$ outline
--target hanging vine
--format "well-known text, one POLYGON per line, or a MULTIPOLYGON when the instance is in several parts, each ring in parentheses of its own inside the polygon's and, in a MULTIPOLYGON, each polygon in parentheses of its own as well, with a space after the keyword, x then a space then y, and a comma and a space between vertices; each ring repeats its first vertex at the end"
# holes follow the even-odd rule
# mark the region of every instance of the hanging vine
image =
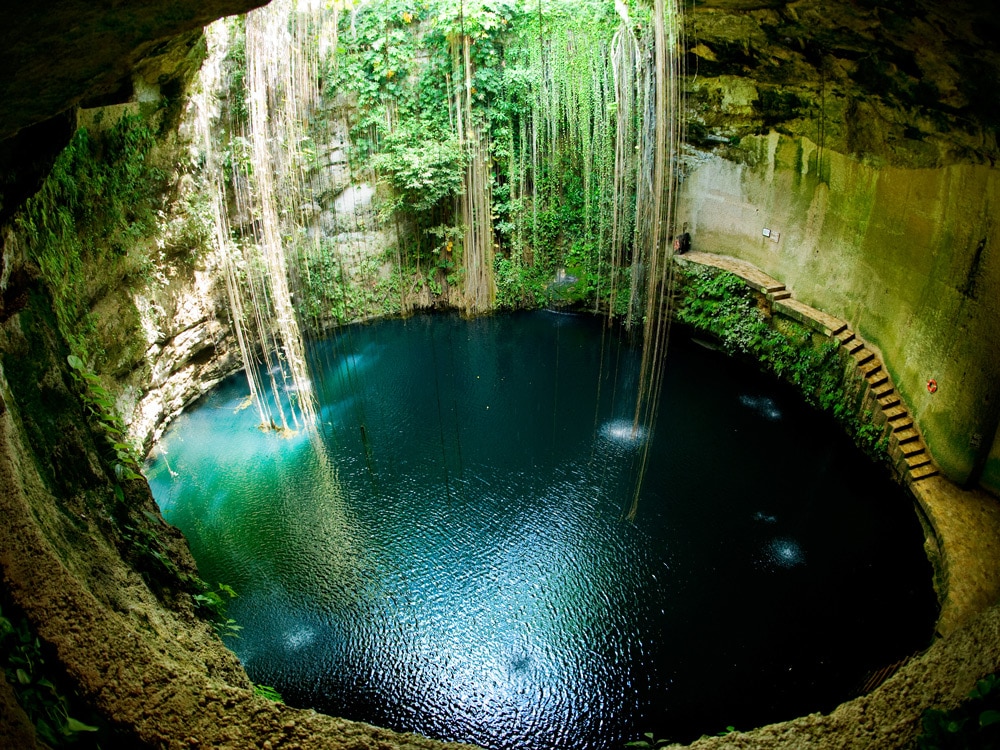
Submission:
MULTIPOLYGON (((355 4, 337 0, 326 10, 297 11, 294 0, 280 0, 247 17, 239 94, 234 100, 228 181, 219 189, 217 241, 227 260, 227 281, 237 338, 250 372, 259 358, 264 376, 250 382, 265 424, 297 425, 313 418, 305 361, 293 297, 308 298, 309 326, 318 329, 362 310, 351 298, 370 294, 387 276, 395 286, 396 310, 408 310, 415 298, 440 298, 470 314, 555 302, 588 307, 641 333, 643 349, 633 427, 650 434, 657 410, 671 320, 671 245, 683 121, 680 116, 683 30, 678 0, 534 0, 530 4, 506 0, 395 0, 355 4), (328 138, 339 127, 350 175, 378 186, 376 224, 391 228, 391 245, 381 257, 371 257, 358 231, 334 241, 309 220, 311 197, 322 190, 309 163, 316 139, 328 138), (228 228, 226 200, 235 202, 240 224, 228 228)), ((364 225, 355 202, 351 226, 364 225)), ((643 452, 638 473, 641 479, 648 456, 643 452)))
POLYGON ((316 101, 316 56, 307 42, 310 19, 295 12, 292 0, 277 0, 268 7, 251 12, 229 40, 226 25, 214 26, 209 41, 218 45, 234 44, 241 51, 237 79, 239 107, 229 107, 230 150, 219 154, 212 132, 220 115, 209 77, 223 78, 222 61, 215 60, 216 70, 203 74, 203 92, 195 101, 197 127, 206 156, 206 172, 214 193, 215 242, 222 258, 231 318, 248 379, 250 391, 264 427, 287 430, 311 427, 315 422, 315 403, 299 321, 292 303, 294 270, 302 265, 289 238, 296 235, 307 189, 302 173, 305 122, 316 101), (230 220, 230 198, 244 223, 234 232, 230 220))
POLYGON ((674 269, 674 239, 673 234, 679 173, 679 154, 684 135, 681 79, 684 73, 683 58, 677 51, 683 49, 683 25, 677 0, 655 0, 653 18, 654 40, 654 100, 652 184, 653 190, 651 205, 652 225, 646 246, 642 253, 646 260, 646 299, 640 379, 633 428, 644 426, 647 438, 642 448, 638 476, 628 517, 633 520, 637 513, 639 496, 649 457, 649 450, 661 395, 672 316, 674 269))

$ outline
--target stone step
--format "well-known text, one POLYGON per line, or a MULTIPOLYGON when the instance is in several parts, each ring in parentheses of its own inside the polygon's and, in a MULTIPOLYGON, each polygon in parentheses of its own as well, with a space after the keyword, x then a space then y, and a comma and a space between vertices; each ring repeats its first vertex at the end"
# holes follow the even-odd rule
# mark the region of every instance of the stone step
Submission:
POLYGON ((787 299, 792 296, 791 292, 787 290, 781 290, 768 295, 772 301, 787 299))
POLYGON ((785 284, 769 276, 748 262, 727 256, 695 251, 691 251, 683 255, 673 256, 677 262, 686 264, 691 262, 723 269, 739 276, 748 286, 761 293, 768 294, 785 289, 785 284))
POLYGON ((856 365, 860 366, 875 359, 875 353, 863 347, 852 353, 856 361, 856 365))
POLYGON ((917 440, 919 440, 920 436, 918 432, 911 427, 893 432, 892 437, 894 439, 901 445, 917 440))
POLYGON ((908 412, 906 408, 900 405, 897 398, 896 403, 887 407, 883 405, 883 412, 888 422, 894 422, 908 417, 908 412))
POLYGON ((872 391, 878 401, 879 405, 884 409, 892 408, 900 405, 900 399, 891 386, 886 389, 887 384, 874 389, 873 387, 872 391))
POLYGON ((914 481, 925 479, 938 474, 938 469, 929 463, 918 467, 910 471, 910 479, 914 481))
POLYGON ((904 431, 913 428, 913 421, 907 415, 907 417, 893 421, 889 421, 891 431, 895 433, 904 431))
POLYGON ((852 338, 845 341, 842 345, 847 351, 849 354, 853 354, 860 349, 862 349, 864 346, 863 342, 856 338, 852 338))
POLYGON ((917 440, 898 445, 904 457, 908 457, 925 451, 925 448, 921 440, 917 440))
POLYGON ((839 333, 835 336, 842 345, 852 340, 856 339, 855 333, 849 329, 845 329, 839 333))
POLYGON ((878 387, 889 385, 890 389, 892 387, 888 382, 888 374, 880 369, 866 378, 873 390, 878 387))
POLYGON ((882 369, 881 363, 877 360, 873 359, 858 367, 859 370, 865 378, 870 378, 874 372, 875 373, 882 369))
POLYGON ((908 470, 911 470, 928 464, 932 461, 926 451, 922 451, 903 458, 908 470))
POLYGON ((823 312, 792 298, 787 298, 776 303, 774 307, 775 311, 801 323, 826 336, 833 337, 846 329, 847 325, 845 321, 823 312))

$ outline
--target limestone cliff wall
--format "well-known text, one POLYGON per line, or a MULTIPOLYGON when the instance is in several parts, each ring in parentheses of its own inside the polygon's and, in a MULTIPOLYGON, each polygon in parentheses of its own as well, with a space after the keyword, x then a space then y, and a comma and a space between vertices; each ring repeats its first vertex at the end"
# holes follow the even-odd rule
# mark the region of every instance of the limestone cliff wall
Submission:
POLYGON ((833 4, 806 0, 796 4, 720 2, 695 6, 688 20, 688 156, 677 221, 692 233, 695 249, 744 257, 787 284, 801 300, 845 319, 878 348, 941 468, 952 480, 1000 491, 1000 333, 1000 259, 994 217, 1000 198, 997 137, 1000 113, 990 89, 1000 67, 994 18, 982 7, 963 1, 947 6, 925 0, 904 4, 833 4), (925 387, 932 378, 939 386, 933 395, 925 387))
POLYGON ((996 492, 996 450, 987 465, 1000 417, 1000 256, 993 218, 1000 205, 1000 170, 985 165, 955 164, 937 168, 874 167, 828 149, 821 152, 809 138, 784 136, 772 131, 769 135, 746 137, 726 155, 704 155, 694 162, 682 189, 678 220, 693 234, 695 249, 740 256, 787 283, 799 299, 842 318, 880 348, 892 376, 914 414, 937 462, 948 476, 959 483, 983 480, 996 492), (930 393, 925 384, 933 378, 938 392, 930 393))

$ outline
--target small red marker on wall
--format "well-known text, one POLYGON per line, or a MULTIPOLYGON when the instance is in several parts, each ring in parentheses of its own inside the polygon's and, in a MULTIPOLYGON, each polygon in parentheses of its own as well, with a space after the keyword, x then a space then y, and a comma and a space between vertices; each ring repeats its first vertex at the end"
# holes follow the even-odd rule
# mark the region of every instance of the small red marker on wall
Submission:
POLYGON ((937 381, 933 379, 929 379, 927 382, 927 388, 928 392, 932 394, 936 392, 938 388, 937 381))

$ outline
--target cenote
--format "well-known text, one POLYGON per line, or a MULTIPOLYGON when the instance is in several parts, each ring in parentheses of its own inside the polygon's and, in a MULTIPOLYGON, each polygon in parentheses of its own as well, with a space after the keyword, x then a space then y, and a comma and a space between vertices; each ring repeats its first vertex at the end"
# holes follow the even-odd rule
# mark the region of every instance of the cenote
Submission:
POLYGON ((440 315, 349 326, 313 346, 310 353, 322 421, 314 436, 260 430, 257 410, 246 407, 246 379, 236 374, 173 423, 146 470, 166 520, 184 530, 204 578, 238 590, 228 612, 245 629, 229 642, 253 680, 279 689, 288 703, 391 728, 496 748, 616 749, 645 732, 683 742, 733 726, 744 729, 832 707, 858 694, 870 674, 929 645, 936 609, 921 529, 909 496, 859 453, 835 424, 811 410, 779 383, 677 334, 672 338, 658 423, 653 436, 632 431, 639 352, 591 317, 536 312, 471 319, 440 315), (627 520, 642 444, 652 440, 635 522, 627 520))

